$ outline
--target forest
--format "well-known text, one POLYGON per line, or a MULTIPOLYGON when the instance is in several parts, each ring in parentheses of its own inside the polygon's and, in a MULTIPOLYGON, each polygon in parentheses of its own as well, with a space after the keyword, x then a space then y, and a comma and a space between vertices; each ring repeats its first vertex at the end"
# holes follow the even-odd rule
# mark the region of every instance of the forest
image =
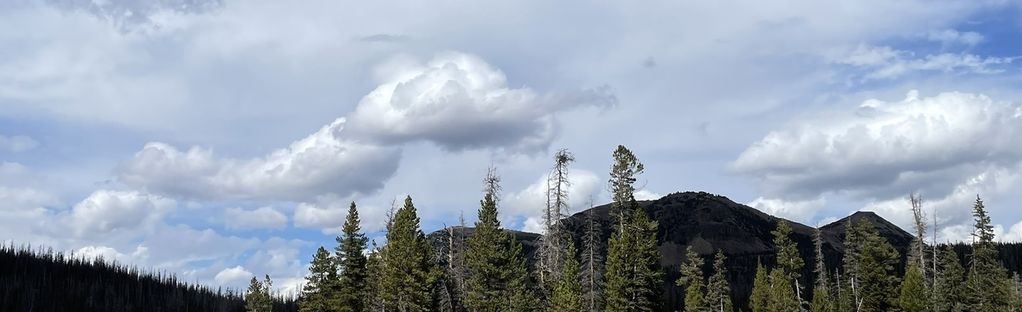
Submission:
POLYGON ((909 233, 871 213, 859 212, 836 222, 815 228, 777 218, 719 196, 705 193, 675 193, 655 201, 636 201, 634 184, 646 168, 631 151, 620 145, 614 152, 609 182, 612 202, 568 216, 568 169, 575 156, 565 150, 557 151, 549 177, 547 205, 544 210, 544 236, 504 229, 498 216, 501 191, 499 174, 492 167, 485 177, 476 221, 427 234, 421 229, 416 207, 410 196, 388 214, 385 245, 370 243, 362 229, 357 205, 353 202, 332 251, 321 245, 313 255, 302 291, 294 299, 273 295, 271 276, 252 277, 248 290, 218 289, 181 282, 170 274, 143 270, 98 259, 86 259, 29 247, 0 247, 0 310, 7 311, 337 311, 740 311, 765 312, 810 311, 841 312, 862 311, 1022 311, 1022 244, 998 242, 983 200, 978 195, 971 209, 974 220, 973 240, 969 243, 941 244, 927 234, 937 230, 926 218, 921 198, 913 193, 905 204, 916 220, 909 233))

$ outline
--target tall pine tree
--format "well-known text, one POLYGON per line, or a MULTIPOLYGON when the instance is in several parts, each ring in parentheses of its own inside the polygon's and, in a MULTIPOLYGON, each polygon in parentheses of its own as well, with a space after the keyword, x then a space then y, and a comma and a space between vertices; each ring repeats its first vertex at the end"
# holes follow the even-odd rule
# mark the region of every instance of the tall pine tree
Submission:
POLYGON ((337 311, 337 305, 333 302, 334 288, 337 277, 336 267, 333 259, 330 254, 324 247, 320 246, 314 256, 310 264, 309 273, 305 278, 306 282, 302 289, 302 293, 299 303, 299 311, 304 312, 324 312, 337 311))
POLYGON ((714 272, 710 277, 707 288, 706 303, 709 311, 714 312, 728 312, 733 311, 730 286, 727 280, 726 256, 724 255, 722 250, 718 250, 714 258, 713 268, 714 272))
POLYGON ((813 288, 812 301, 810 305, 810 311, 817 312, 834 312, 835 306, 829 290, 829 284, 827 278, 828 274, 824 259, 824 255, 822 250, 823 242, 822 234, 819 228, 814 229, 814 252, 815 262, 814 273, 816 277, 813 288))
POLYGON ((990 218, 987 214, 982 199, 977 195, 973 211, 975 222, 973 250, 967 282, 969 307, 971 311, 1006 311, 1010 304, 1011 287, 1006 270, 998 261, 998 253, 994 245, 994 233, 990 218))
POLYGON ((777 266, 773 271, 778 272, 777 277, 771 276, 775 297, 771 299, 776 303, 777 311, 800 311, 803 303, 801 293, 801 288, 802 284, 800 283, 801 273, 805 262, 799 253, 796 243, 791 239, 790 235, 792 230, 787 221, 779 221, 776 229, 772 233, 774 236, 774 244, 777 251, 777 266), (793 295, 789 298, 779 296, 785 296, 790 293, 793 295), (775 288, 788 288, 788 290, 782 289, 775 288))
POLYGON ((601 248, 598 226, 595 221, 593 215, 594 209, 590 208, 585 214, 586 230, 583 238, 584 246, 582 253, 582 283, 583 311, 590 312, 595 312, 602 311, 603 303, 601 291, 602 277, 602 265, 604 258, 601 248))
POLYGON ((435 310, 435 301, 433 297, 434 288, 439 280, 441 273, 434 258, 432 247, 420 227, 420 221, 413 203, 411 197, 406 197, 403 207, 397 210, 388 226, 386 235, 387 243, 380 251, 380 271, 379 292, 384 310, 389 311, 396 311, 415 312, 435 310))
POLYGON ((704 311, 706 306, 704 290, 705 286, 704 277, 702 269, 703 263, 703 259, 696 253, 691 245, 686 248, 686 261, 681 265, 680 270, 681 275, 675 284, 685 288, 685 312, 691 312, 704 311))
POLYGON ((558 280, 552 290, 549 306, 549 311, 554 312, 578 312, 582 310, 582 299, 580 279, 579 263, 575 257, 576 251, 573 240, 566 240, 567 247, 562 264, 562 271, 559 275, 558 280))
POLYGON ((606 310, 627 312, 636 311, 659 311, 663 273, 659 263, 660 257, 657 241, 657 222, 650 219, 634 199, 634 188, 635 176, 644 170, 643 166, 629 149, 619 145, 613 154, 614 162, 611 171, 610 185, 613 195, 613 201, 611 205, 611 213, 615 223, 615 229, 609 241, 604 284, 606 310))
POLYGON ((900 288, 900 293, 897 304, 901 312, 921 312, 928 311, 929 304, 928 299, 928 292, 925 285, 925 281, 923 275, 923 270, 916 261, 909 261, 908 267, 906 268, 906 272, 900 288))
POLYGON ((858 290, 859 296, 858 311, 868 312, 877 311, 889 311, 895 304, 895 296, 899 282, 895 270, 895 266, 900 260, 900 255, 884 237, 880 236, 873 224, 866 219, 861 219, 856 226, 860 237, 859 245, 856 249, 860 252, 855 256, 858 264, 858 290))
POLYGON ((758 262, 752 289, 749 300, 749 304, 752 312, 769 312, 767 308, 769 304, 771 291, 769 279, 769 270, 764 267, 761 262, 758 262))
POLYGON ((934 283, 934 300, 936 304, 936 312, 957 312, 966 311, 967 307, 966 303, 966 289, 965 270, 960 262, 958 254, 949 246, 945 245, 941 250, 938 260, 938 267, 934 283))
POLYGON ((367 288, 367 259, 364 253, 368 239, 361 232, 359 215, 355 203, 351 202, 345 222, 342 228, 342 235, 337 237, 336 258, 340 272, 336 304, 341 312, 361 312, 366 310, 365 303, 368 299, 367 288))
POLYGON ((271 285, 269 282, 269 277, 267 274, 266 279, 266 283, 260 282, 254 275, 252 278, 248 289, 244 297, 245 303, 245 312, 272 312, 272 299, 270 295, 270 289, 271 285))
POLYGON ((466 262, 468 277, 466 283, 465 306, 471 311, 530 311, 537 308, 536 295, 528 288, 528 274, 521 244, 514 237, 512 233, 503 230, 498 219, 496 196, 499 189, 499 178, 491 171, 486 180, 487 188, 478 213, 478 220, 475 225, 475 232, 468 239, 468 248, 466 254, 466 262))

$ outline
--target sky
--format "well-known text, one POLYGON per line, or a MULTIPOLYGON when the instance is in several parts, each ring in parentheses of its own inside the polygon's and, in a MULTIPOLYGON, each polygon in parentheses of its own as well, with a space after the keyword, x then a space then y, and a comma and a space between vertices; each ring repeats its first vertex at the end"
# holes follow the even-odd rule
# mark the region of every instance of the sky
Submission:
POLYGON ((502 179, 501 220, 506 227, 537 232, 554 151, 565 147, 577 157, 569 168, 571 212, 609 201, 607 182, 612 152, 619 143, 634 151, 647 170, 638 178, 638 199, 654 199, 677 191, 707 191, 810 226, 826 224, 859 210, 870 210, 906 228, 911 222, 908 193, 921 193, 928 218, 936 218, 940 242, 969 239, 972 203, 981 195, 993 219, 1000 240, 1022 241, 1022 17, 1022 4, 1014 1, 872 0, 840 1, 648 1, 640 2, 540 1, 392 1, 17 0, 0 3, 0 242, 38 246, 167 271, 188 282, 242 288, 252 275, 270 274, 280 292, 294 292, 316 247, 332 247, 350 202, 356 201, 367 235, 381 245, 387 212, 407 195, 413 198, 427 232, 474 218, 487 169, 495 166, 502 179))

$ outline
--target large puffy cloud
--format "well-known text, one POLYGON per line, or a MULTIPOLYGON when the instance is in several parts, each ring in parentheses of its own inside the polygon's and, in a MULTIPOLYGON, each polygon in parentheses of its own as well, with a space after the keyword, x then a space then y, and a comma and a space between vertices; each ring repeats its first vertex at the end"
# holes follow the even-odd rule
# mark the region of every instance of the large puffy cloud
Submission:
MULTIPOLYGON (((920 97, 912 90, 904 100, 892 102, 867 100, 853 112, 822 117, 798 127, 772 132, 745 150, 731 166, 734 171, 757 178, 769 196, 799 201, 835 194, 868 201, 864 209, 873 210, 903 226, 911 225, 911 214, 905 195, 911 192, 920 192, 927 198, 926 209, 935 212, 942 226, 958 225, 969 220, 968 209, 977 194, 995 196, 1009 191, 1017 179, 1022 157, 1022 117, 1022 108, 1015 104, 997 101, 983 95, 949 92, 930 97, 920 97)), ((801 213, 812 214, 815 209, 807 209, 801 213)), ((786 209, 795 209, 799 205, 788 205, 786 209)))
POLYGON ((779 217, 803 223, 808 224, 814 219, 816 212, 825 205, 825 199, 821 197, 809 200, 803 200, 787 201, 782 199, 759 197, 746 204, 763 212, 779 217))
POLYGON ((582 106, 604 107, 616 103, 616 98, 604 89, 558 94, 540 94, 530 88, 510 88, 505 74, 477 56, 454 52, 441 54, 424 64, 404 59, 396 60, 378 70, 380 85, 361 100, 351 118, 351 130, 358 135, 388 142, 404 142, 418 140, 431 141, 447 149, 458 150, 469 148, 494 147, 528 151, 541 150, 547 148, 559 129, 554 113, 582 106))
POLYGON ((118 168, 118 177, 126 184, 159 193, 199 199, 274 199, 307 200, 326 194, 334 194, 342 196, 371 193, 379 188, 396 170, 400 154, 398 150, 364 143, 342 137, 345 119, 340 118, 309 136, 293 143, 289 147, 277 150, 261 158, 246 160, 219 158, 209 149, 195 147, 183 152, 165 143, 149 143, 131 159, 118 168))
POLYGON ((176 205, 175 201, 142 193, 104 190, 99 190, 77 204, 72 209, 69 216, 71 225, 79 236, 127 235, 126 232, 153 226, 165 214, 176 205))

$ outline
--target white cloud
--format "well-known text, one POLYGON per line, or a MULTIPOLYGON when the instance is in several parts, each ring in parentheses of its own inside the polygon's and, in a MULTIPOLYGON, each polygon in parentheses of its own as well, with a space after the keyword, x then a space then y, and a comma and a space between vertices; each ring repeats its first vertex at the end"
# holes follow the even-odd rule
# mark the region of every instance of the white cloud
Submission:
POLYGON ((243 267, 239 265, 237 266, 223 269, 215 275, 214 280, 218 283, 222 285, 234 285, 247 282, 249 280, 255 275, 251 272, 248 271, 243 267))
POLYGON ((1022 220, 1010 227, 1008 231, 1001 237, 1001 240, 1007 242, 1022 242, 1022 220))
POLYGON ((926 39, 932 41, 939 42, 945 45, 957 45, 974 46, 984 41, 985 37, 981 34, 969 31, 962 32, 952 29, 946 29, 944 30, 928 32, 925 36, 926 39))
POLYGON ((371 193, 377 190, 396 170, 400 155, 399 150, 362 143, 342 136, 346 119, 340 118, 307 137, 292 143, 289 147, 276 150, 264 157, 246 160, 216 157, 210 149, 195 147, 183 152, 165 143, 149 143, 130 160, 120 166, 118 170, 119 179, 126 184, 153 192, 191 198, 220 200, 231 199, 310 200, 320 195, 333 194, 342 196, 371 193))
POLYGON ((148 248, 141 246, 137 246, 135 250, 130 254, 125 254, 120 252, 116 249, 106 246, 90 246, 84 246, 72 252, 74 256, 92 260, 98 259, 102 259, 106 261, 115 261, 123 265, 137 263, 147 260, 148 255, 148 248))
POLYGON ((862 80, 875 80, 892 79, 904 76, 914 72, 970 73, 981 74, 990 74, 1001 73, 1005 71, 1004 66, 1012 63, 1015 58, 1007 57, 987 57, 966 53, 943 53, 918 56, 913 52, 898 50, 885 46, 860 45, 853 49, 842 52, 832 60, 834 63, 854 66, 866 70, 862 80))
POLYGON ((229 208, 225 211, 224 218, 225 225, 230 229, 279 229, 284 228, 287 224, 287 217, 282 213, 268 206, 250 210, 246 210, 236 207, 229 208))
POLYGON ((554 113, 584 106, 604 107, 615 103, 616 99, 604 90, 594 90, 564 94, 540 94, 528 88, 510 88, 505 74, 475 55, 451 52, 438 55, 425 64, 405 59, 400 59, 381 67, 377 74, 381 84, 361 100, 351 117, 351 130, 360 136, 372 138, 386 142, 429 141, 447 149, 456 150, 490 147, 524 151, 544 150, 557 134, 558 126, 554 113))
POLYGON ((751 202, 747 203, 747 205, 768 214, 805 224, 809 224, 815 218, 816 212, 823 208, 826 202, 824 198, 820 197, 811 200, 793 201, 787 201, 782 199, 758 197, 751 202))
POLYGON ((768 195, 803 196, 817 196, 826 192, 845 192, 855 196, 887 198, 903 196, 913 191, 920 191, 925 195, 939 197, 951 193, 956 186, 983 172, 1000 168, 1011 168, 1022 162, 1022 124, 1022 108, 1009 103, 995 101, 983 95, 950 92, 927 98, 920 98, 914 90, 904 100, 896 102, 867 100, 855 111, 805 122, 799 127, 770 132, 766 137, 747 148, 731 166, 735 171, 758 178, 768 195))
POLYGON ((110 235, 116 233, 123 235, 127 232, 139 229, 147 229, 155 225, 167 211, 173 208, 177 204, 173 200, 142 193, 120 191, 98 190, 74 206, 70 213, 70 224, 78 236, 91 236, 110 235))
MULTIPOLYGON (((516 218, 524 218, 522 231, 541 233, 543 229, 543 220, 546 204, 547 176, 544 175, 522 190, 504 196, 501 213, 504 220, 510 220, 516 218)), ((569 211, 564 211, 565 214, 575 213, 589 208, 591 198, 599 194, 604 184, 595 173, 589 171, 577 169, 571 169, 568 175, 569 186, 567 191, 569 211)))
POLYGON ((0 151, 21 152, 27 151, 33 149, 38 146, 38 142, 27 136, 8 136, 0 135, 0 151))
POLYGON ((635 191, 633 196, 634 196, 636 200, 655 200, 659 199, 663 197, 663 195, 661 194, 644 189, 640 189, 635 191))
MULTIPOLYGON (((342 226, 346 219, 348 210, 352 200, 327 196, 318 198, 316 201, 299 203, 294 209, 293 222, 295 227, 320 229, 325 234, 339 234, 342 226)), ((356 209, 358 210, 362 231, 371 232, 379 230, 385 226, 386 210, 372 205, 357 204, 356 209)))

